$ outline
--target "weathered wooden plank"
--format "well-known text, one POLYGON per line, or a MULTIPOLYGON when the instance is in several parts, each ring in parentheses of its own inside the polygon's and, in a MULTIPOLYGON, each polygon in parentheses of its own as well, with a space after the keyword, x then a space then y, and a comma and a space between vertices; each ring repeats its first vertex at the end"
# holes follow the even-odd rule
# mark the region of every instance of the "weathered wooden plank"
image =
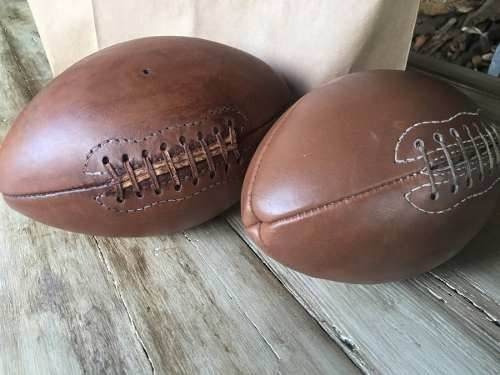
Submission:
POLYGON ((8 1, 0 0, 0 131, 0 141, 2 140, 11 122, 17 115, 28 101, 50 80, 51 75, 49 66, 47 61, 27 3, 23 0, 8 1))
MULTIPOLYGON (((36 223, 15 213, 0 201, 0 373, 10 374, 127 373, 151 373, 150 364, 135 334, 123 303, 115 292, 93 238, 65 233, 36 223)), ((22 1, 10 1, 0 0, 0 142, 13 119, 23 107, 50 78, 50 72, 26 3, 22 1)))
POLYGON ((251 251, 228 226, 224 221, 219 220, 192 231, 167 237, 132 239, 97 238, 103 256, 129 311, 155 370, 159 373, 261 373, 265 374, 284 373, 358 373, 357 369, 293 299, 251 251))
POLYGON ((0 374, 38 374, 121 373, 151 373, 150 365, 137 339, 124 306, 114 289, 105 267, 98 255, 93 237, 66 233, 34 222, 10 210, 1 199, 0 204, 0 374))
MULTIPOLYGON (((496 305, 500 305, 500 207, 498 207, 495 212, 494 216, 488 222, 479 235, 474 238, 467 246, 462 253, 440 267, 435 271, 438 277, 442 278, 444 282, 448 283, 459 292, 464 292, 467 297, 468 294, 479 293, 487 296, 494 301, 496 305), (475 290, 470 290, 471 285, 475 290)), ((499 319, 500 312, 498 307, 496 307, 496 318, 499 319)), ((492 308, 486 310, 494 310, 494 305, 492 308)))
POLYGON ((42 46, 41 41, 33 20, 32 15, 26 0, 0 0, 0 24, 7 42, 11 48, 11 52, 18 67, 25 76, 25 80, 32 93, 39 91, 52 76, 45 52, 42 46))
POLYGON ((414 280, 377 285, 350 285, 311 278, 286 268, 263 254, 259 248, 245 235, 238 210, 234 210, 226 218, 232 226, 271 269, 285 286, 331 336, 339 342, 350 357, 368 372, 395 374, 430 373, 456 374, 460 373, 491 374, 500 369, 500 352, 498 326, 461 296, 428 274, 414 280))
POLYGON ((266 338, 282 362, 280 369, 282 373, 330 373, 334 369, 336 374, 353 372, 353 364, 342 351, 328 336, 295 300, 290 295, 268 269, 262 265, 261 261, 222 218, 186 232, 185 236, 197 249, 197 253, 203 263, 207 265, 221 282, 226 292, 252 323, 266 338))

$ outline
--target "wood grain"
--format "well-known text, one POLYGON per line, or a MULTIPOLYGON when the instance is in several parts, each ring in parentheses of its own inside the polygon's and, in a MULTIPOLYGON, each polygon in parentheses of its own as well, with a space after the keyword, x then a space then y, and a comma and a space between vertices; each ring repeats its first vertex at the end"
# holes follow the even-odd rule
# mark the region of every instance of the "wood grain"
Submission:
POLYGON ((265 374, 284 373, 311 374, 360 372, 352 363, 307 314, 228 225, 222 220, 217 220, 191 231, 167 237, 132 239, 96 238, 111 275, 116 281, 116 287, 123 298, 155 370, 160 373, 260 373, 265 374))
POLYGON ((16 213, 0 200, 0 374, 30 374, 129 373, 150 374, 149 363, 131 328, 127 313, 119 297, 115 292, 106 270, 95 249, 95 243, 92 237, 70 234, 36 223, 16 213))
MULTIPOLYGON (((286 268, 265 255, 244 232, 238 210, 234 210, 225 218, 276 275, 285 286, 318 322, 344 349, 354 362, 366 373, 405 374, 435 373, 444 374, 494 374, 500 366, 499 328, 494 321, 473 305, 463 294, 477 297, 478 289, 468 284, 467 292, 462 293, 463 284, 459 293, 445 283, 447 277, 439 269, 413 280, 376 285, 351 285, 311 278, 286 268)), ((487 301, 494 314, 498 313, 498 307, 490 296, 483 294, 481 304, 487 301)))
MULTIPOLYGON (((12 211, 1 201, 0 206, 0 373, 10 374, 127 373, 133 374, 192 373, 308 373, 359 373, 358 369, 289 294, 223 220, 206 230, 210 240, 201 246, 195 238, 199 232, 162 238, 128 239, 105 239, 67 233, 34 222, 12 211), (224 251, 228 249, 237 252, 225 260, 224 251), (203 259, 202 254, 210 254, 210 258, 203 259), (214 258, 221 264, 213 265, 214 258)), ((0 135, 1 141, 10 123, 22 108, 50 78, 49 69, 26 2, 0 0, 0 135)))
MULTIPOLYGON (((313 279, 289 270, 266 257, 244 234, 237 210, 226 217, 236 233, 221 219, 175 236, 135 239, 112 239, 70 234, 35 223, 15 213, 0 202, 0 374, 147 373, 265 373, 303 374, 348 373, 428 374, 493 374, 500 368, 499 284, 500 266, 499 237, 500 213, 461 255, 432 272, 405 282, 371 286, 349 285, 313 279), (249 249, 248 245, 270 267, 276 278, 249 249)), ((26 3, 22 0, 0 1, 0 143, 11 121, 36 92, 50 79, 50 71, 26 3)))
POLYGON ((0 81, 1 85, 0 92, 0 143, 3 138, 11 122, 17 115, 28 101, 51 79, 50 69, 47 61, 27 3, 23 0, 0 0, 0 81))

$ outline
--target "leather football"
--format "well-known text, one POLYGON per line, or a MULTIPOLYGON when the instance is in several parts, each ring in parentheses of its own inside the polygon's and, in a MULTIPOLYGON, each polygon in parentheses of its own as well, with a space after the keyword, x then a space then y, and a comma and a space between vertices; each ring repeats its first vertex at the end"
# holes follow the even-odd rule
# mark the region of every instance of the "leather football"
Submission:
POLYGON ((479 112, 477 107, 458 91, 443 83, 415 73, 394 71, 374 71, 347 75, 309 93, 292 106, 276 123, 261 143, 247 171, 242 194, 242 219, 248 233, 271 257, 292 268, 317 277, 348 282, 365 283, 404 279, 431 269, 456 254, 481 228, 494 208, 499 192, 500 168, 499 129, 479 112))
POLYGON ((199 224, 215 216, 238 201, 246 167, 259 142, 269 127, 289 105, 290 95, 286 84, 262 61, 237 49, 201 39, 178 37, 152 37, 118 44, 95 53, 67 69, 36 96, 15 121, 0 149, 0 190, 10 207, 38 221, 67 230, 98 235, 135 236, 174 232, 199 224))

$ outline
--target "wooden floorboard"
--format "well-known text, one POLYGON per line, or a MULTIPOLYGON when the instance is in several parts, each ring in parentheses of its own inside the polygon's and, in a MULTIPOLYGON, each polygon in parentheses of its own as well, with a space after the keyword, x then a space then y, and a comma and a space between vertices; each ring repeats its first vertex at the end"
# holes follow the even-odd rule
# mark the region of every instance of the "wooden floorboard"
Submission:
POLYGON ((27 102, 50 80, 51 76, 50 68, 34 25, 29 8, 24 0, 0 0, 0 125, 0 143, 12 121, 22 109, 27 102))
POLYGON ((150 374, 148 361, 131 328, 127 313, 98 254, 93 237, 65 233, 34 222, 16 213, 0 200, 0 374, 34 374, 125 373, 150 374))
MULTIPOLYGON (((36 223, 16 213, 0 201, 0 373, 11 374, 125 373, 142 374, 182 373, 321 374, 365 373, 370 374, 495 374, 500 367, 500 213, 494 217, 479 236, 457 257, 431 272, 404 282, 367 286, 336 283, 310 278, 290 270, 267 258, 245 234, 236 208, 226 216, 189 231, 171 236, 136 239, 113 239, 71 234, 36 223)), ((50 79, 50 71, 25 0, 0 0, 0 142, 15 117, 23 107, 50 79)))
MULTIPOLYGON (((455 265, 450 264, 414 279, 402 282, 373 285, 351 285, 312 278, 286 268, 265 255, 244 232, 238 209, 225 216, 227 220, 286 287, 318 322, 344 349, 354 362, 367 373, 400 374, 494 374, 500 367, 500 329, 497 318, 500 308, 493 296, 486 292, 487 287, 481 286, 479 277, 475 277, 476 284, 470 283, 466 277, 456 276, 462 273, 472 275, 478 274, 470 269, 458 271, 463 260, 457 259, 455 265)), ((489 262, 494 263, 498 261, 497 245, 492 243, 489 262)), ((483 241, 479 237, 464 252, 476 253, 477 245, 483 241)), ((498 228, 498 220, 494 218, 485 231, 486 235, 493 235, 489 232, 494 227, 498 228)), ((499 273, 490 276, 499 280, 499 273)))
POLYGON ((340 374, 359 372, 345 354, 330 339, 264 266, 248 247, 224 221, 219 219, 190 231, 172 236, 137 239, 121 239, 97 238, 97 242, 118 290, 121 294, 147 353, 159 373, 196 373, 205 367, 216 373, 247 373, 274 374, 278 373, 323 374, 333 371, 340 374))
MULTIPOLYGON (((68 233, 36 223, 12 211, 1 200, 0 205, 0 374, 69 374, 102 373, 157 374, 169 373, 190 374, 278 374, 323 374, 328 373, 355 374, 361 372, 253 253, 225 221, 220 219, 189 232, 167 237, 132 239, 109 239, 68 233)), ((50 80, 50 71, 26 3, 20 0, 0 0, 0 144, 14 118, 37 92, 50 80)))

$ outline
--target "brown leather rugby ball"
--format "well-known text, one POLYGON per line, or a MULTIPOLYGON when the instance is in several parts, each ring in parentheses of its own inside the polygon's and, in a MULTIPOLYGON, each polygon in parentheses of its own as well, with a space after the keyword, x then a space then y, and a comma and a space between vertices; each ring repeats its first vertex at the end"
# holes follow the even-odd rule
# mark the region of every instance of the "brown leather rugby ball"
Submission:
POLYGON ((0 149, 0 190, 11 207, 32 218, 47 224, 68 230, 99 235, 134 236, 167 233, 182 230, 210 219, 238 201, 246 167, 258 143, 271 124, 288 107, 290 96, 286 84, 262 61, 237 49, 201 39, 178 37, 153 37, 122 43, 102 50, 80 61, 55 79, 34 98, 13 124, 0 149))
POLYGON ((249 234, 271 257, 292 268, 317 277, 356 283, 380 282, 406 278, 431 269, 456 254, 481 228, 493 209, 499 193, 500 168, 499 131, 495 125, 481 116, 475 105, 460 93, 447 85, 415 73, 392 71, 373 71, 345 76, 307 94, 281 117, 262 141, 247 172, 242 195, 242 220, 249 234))

